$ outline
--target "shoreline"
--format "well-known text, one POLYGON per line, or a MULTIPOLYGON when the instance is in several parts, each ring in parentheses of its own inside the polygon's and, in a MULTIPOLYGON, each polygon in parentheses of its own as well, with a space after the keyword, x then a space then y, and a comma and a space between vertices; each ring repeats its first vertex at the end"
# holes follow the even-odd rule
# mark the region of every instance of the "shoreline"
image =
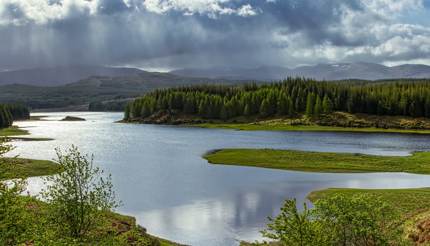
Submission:
POLYGON ((418 134, 425 135, 430 134, 430 119, 424 118, 416 118, 400 116, 384 116, 360 114, 353 114, 342 112, 336 112, 316 117, 308 117, 304 115, 300 115, 293 117, 281 117, 261 118, 257 116, 238 117, 227 120, 213 119, 207 119, 194 115, 189 115, 172 112, 160 112, 159 114, 155 114, 145 118, 136 118, 127 120, 123 119, 118 121, 120 123, 143 124, 169 125, 192 127, 239 130, 256 131, 290 131, 331 132, 386 133, 413 134, 418 134))
POLYGON ((381 156, 361 154, 347 153, 319 152, 290 150, 268 149, 240 149, 229 148, 210 151, 201 156, 211 164, 218 165, 247 166, 261 168, 265 168, 283 170, 324 173, 363 173, 386 172, 401 172, 417 174, 430 174, 430 152, 414 152, 409 156, 381 156))
POLYGON ((333 132, 356 133, 380 133, 403 134, 430 135, 430 129, 426 130, 402 129, 390 128, 386 129, 382 128, 370 128, 348 127, 327 126, 313 125, 300 125, 296 126, 288 125, 267 125, 255 123, 202 123, 200 124, 185 124, 182 126, 198 127, 202 128, 217 129, 224 129, 244 131, 282 131, 305 132, 333 132))
POLYGON ((0 129, 0 138, 6 138, 13 141, 50 141, 54 140, 53 138, 37 137, 24 137, 31 135, 28 130, 26 130, 17 126, 13 126, 8 128, 0 129))
MULTIPOLYGON (((103 240, 109 238, 113 240, 128 240, 132 239, 138 241, 142 241, 150 243, 155 243, 162 246, 181 246, 181 244, 147 233, 146 228, 136 223, 136 217, 125 215, 112 211, 103 213, 105 221, 101 227, 97 227, 95 233, 100 233, 99 237, 103 240), (116 236, 112 237, 111 232, 116 230, 116 236)), ((4 157, 0 159, 1 169, 0 182, 17 179, 24 179, 35 177, 41 177, 55 174, 61 172, 59 165, 53 161, 22 158, 14 158, 4 157)), ((20 197, 21 202, 32 208, 29 212, 36 212, 38 216, 31 216, 30 219, 35 221, 34 223, 40 223, 39 220, 49 216, 46 212, 50 204, 25 195, 20 197)), ((15 136, 31 135, 28 131, 15 126, 13 127, 0 130, 0 138, 2 137, 13 140, 28 141, 41 141, 54 140, 47 138, 17 137, 15 136)), ((92 242, 98 244, 98 241, 92 242)))

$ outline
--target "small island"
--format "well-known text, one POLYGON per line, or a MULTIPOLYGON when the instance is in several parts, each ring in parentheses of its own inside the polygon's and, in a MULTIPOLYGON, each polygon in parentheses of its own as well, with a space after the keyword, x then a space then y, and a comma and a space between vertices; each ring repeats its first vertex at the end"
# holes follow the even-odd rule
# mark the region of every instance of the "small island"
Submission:
POLYGON ((87 121, 83 118, 82 118, 74 116, 67 116, 60 121, 87 121))

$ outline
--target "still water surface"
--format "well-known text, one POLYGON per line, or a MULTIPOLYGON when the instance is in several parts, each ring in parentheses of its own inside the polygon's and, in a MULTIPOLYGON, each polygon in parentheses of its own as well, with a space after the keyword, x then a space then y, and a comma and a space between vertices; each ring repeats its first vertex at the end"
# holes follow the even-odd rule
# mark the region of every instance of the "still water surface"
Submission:
MULTIPOLYGON (((34 121, 18 122, 18 126, 26 128, 35 137, 50 137, 56 140, 43 142, 15 142, 16 148, 11 155, 18 154, 22 157, 42 159, 53 159, 55 155, 54 147, 66 148, 73 144, 77 146, 85 153, 95 154, 95 163, 112 174, 115 187, 119 198, 124 204, 118 211, 136 217, 139 223, 147 228, 150 233, 189 245, 239 245, 238 240, 253 240, 260 239, 259 231, 265 227, 267 216, 275 215, 284 200, 289 197, 296 197, 302 202, 310 191, 331 187, 388 188, 430 187, 430 180, 429 176, 400 173, 344 174, 311 173, 216 165, 210 165, 201 156, 208 151, 215 149, 236 147, 253 148, 269 148, 374 154, 375 155, 407 155, 413 151, 430 151, 430 137, 421 135, 342 133, 243 131, 192 128, 171 126, 141 125, 113 123, 123 116, 118 113, 71 113, 52 113, 34 114, 50 116, 44 121, 34 121), (58 121, 67 115, 83 117, 88 121, 82 122, 64 122, 58 121)), ((39 179, 33 179, 31 183, 36 190, 39 179)))

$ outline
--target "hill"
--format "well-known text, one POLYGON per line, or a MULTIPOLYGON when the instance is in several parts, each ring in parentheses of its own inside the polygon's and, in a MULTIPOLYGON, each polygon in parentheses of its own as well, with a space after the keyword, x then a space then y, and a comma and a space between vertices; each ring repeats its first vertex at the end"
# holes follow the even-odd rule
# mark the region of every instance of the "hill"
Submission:
MULTIPOLYGON (((92 76, 69 84, 57 86, 39 86, 19 84, 15 84, 0 86, 0 102, 5 103, 22 103, 34 109, 51 110, 88 110, 89 103, 94 103, 109 102, 109 108, 116 108, 112 105, 116 100, 124 106, 124 100, 129 100, 142 95, 147 92, 163 88, 210 83, 220 83, 224 84, 241 83, 227 80, 219 80, 200 78, 191 78, 183 77, 166 73, 155 73, 142 71, 137 74, 129 76, 108 77, 106 76, 92 76)), ((99 106, 94 109, 103 110, 99 106)))
POLYGON ((38 68, 7 71, 0 72, 0 85, 17 84, 24 84, 36 86, 56 86, 68 84, 92 76, 109 76, 111 77, 136 75, 145 71, 134 68, 121 68, 97 66, 85 66, 80 66, 57 67, 47 68, 38 68))
POLYGON ((182 76, 215 78, 234 79, 267 80, 278 80, 290 77, 302 77, 311 78, 319 80, 340 80, 351 79, 374 80, 405 78, 430 78, 430 66, 422 65, 416 65, 408 64, 390 67, 373 63, 365 63, 361 62, 358 63, 317 64, 312 66, 300 66, 293 69, 275 66, 267 66, 255 68, 223 68, 187 69, 173 70, 170 73, 182 76))

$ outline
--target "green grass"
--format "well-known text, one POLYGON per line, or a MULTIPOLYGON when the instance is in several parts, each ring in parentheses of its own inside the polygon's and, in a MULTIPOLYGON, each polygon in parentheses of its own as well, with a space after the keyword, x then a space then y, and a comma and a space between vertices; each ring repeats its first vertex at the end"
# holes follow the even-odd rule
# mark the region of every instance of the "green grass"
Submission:
POLYGON ((25 178, 29 177, 51 175, 60 172, 59 165, 51 161, 45 160, 38 160, 15 158, 0 158, 0 165, 1 171, 0 176, 0 180, 4 180, 18 178, 25 178))
POLYGON ((308 125, 293 125, 278 123, 204 123, 200 124, 194 124, 193 126, 205 128, 211 128, 232 129, 236 130, 261 131, 300 131, 323 132, 350 132, 373 133, 392 133, 415 134, 430 134, 430 130, 424 130, 402 129, 393 129, 395 128, 388 129, 372 127, 365 127, 361 128, 355 127, 344 127, 330 126, 308 125))
POLYGON ((52 138, 34 137, 19 137, 17 136, 29 135, 29 132, 26 130, 19 128, 15 126, 12 126, 12 127, 0 129, 0 137, 6 137, 11 140, 24 141, 49 141, 53 140, 52 138))
POLYGON ((430 188, 404 189, 359 189, 337 188, 331 188, 323 190, 315 191, 311 192, 308 196, 309 200, 313 202, 319 199, 329 197, 335 195, 340 194, 348 196, 352 196, 362 194, 373 195, 379 197, 384 201, 394 208, 398 209, 403 215, 408 216, 412 216, 418 213, 429 210, 430 198, 430 188))
POLYGON ((27 228, 28 232, 21 240, 31 242, 35 245, 68 245, 72 246, 111 245, 127 246, 132 245, 148 245, 175 246, 180 245, 173 242, 153 236, 147 233, 146 230, 138 225, 134 217, 119 214, 112 212, 102 212, 101 216, 96 226, 89 231, 86 235, 78 240, 67 237, 64 233, 60 234, 56 225, 52 224, 52 215, 50 215, 50 204, 31 197, 24 196, 19 198, 25 208, 26 215, 25 219, 30 226, 27 228))
POLYGON ((303 171, 318 172, 353 173, 354 172, 402 172, 426 174, 430 174, 430 152, 418 152, 414 153, 410 156, 400 157, 394 156, 377 156, 360 154, 338 153, 313 152, 286 150, 258 149, 224 149, 209 153, 204 156, 210 163, 215 164, 237 165, 244 166, 250 166, 266 168, 303 171))
POLYGON ((12 127, 0 129, 0 137, 5 137, 16 136, 27 135, 29 134, 27 130, 24 130, 14 126, 12 127))
POLYGON ((430 202, 430 188, 404 189, 360 189, 338 188, 323 189, 325 190, 313 191, 308 195, 308 199, 313 202, 317 201, 319 199, 341 194, 346 196, 365 195, 369 195, 377 197, 387 203, 389 206, 398 211, 401 216, 399 221, 393 221, 399 224, 402 228, 404 234, 404 238, 409 240, 413 238, 417 239, 420 238, 427 238, 425 245, 428 245, 428 233, 427 228, 430 221, 430 209, 428 205, 430 202))

